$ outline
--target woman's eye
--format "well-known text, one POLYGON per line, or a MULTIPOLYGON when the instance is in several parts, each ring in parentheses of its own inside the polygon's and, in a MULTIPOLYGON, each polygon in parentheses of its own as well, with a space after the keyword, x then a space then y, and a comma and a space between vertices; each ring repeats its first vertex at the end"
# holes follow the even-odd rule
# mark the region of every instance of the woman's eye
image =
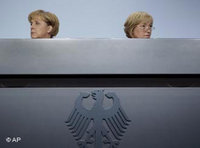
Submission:
POLYGON ((39 25, 41 23, 37 22, 36 21, 36 25, 39 25))

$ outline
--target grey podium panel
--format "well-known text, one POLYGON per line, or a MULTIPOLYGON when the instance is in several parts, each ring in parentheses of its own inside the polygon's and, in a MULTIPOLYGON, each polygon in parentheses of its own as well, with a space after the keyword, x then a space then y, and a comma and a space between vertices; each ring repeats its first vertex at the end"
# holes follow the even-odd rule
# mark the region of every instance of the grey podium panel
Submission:
MULTIPOLYGON (((121 106, 131 121, 120 141, 119 148, 200 148, 199 134, 200 136, 200 118, 199 114, 200 110, 200 88, 160 88, 156 87, 152 88, 139 88, 135 87, 129 88, 97 88, 92 88, 0 88, 0 148, 42 148, 46 147, 51 148, 78 148, 76 141, 65 122, 72 111, 76 100, 80 93, 81 92, 90 92, 94 90, 104 90, 105 93, 114 92, 119 98, 121 106), (19 142, 13 141, 9 141, 9 139, 20 138, 19 142)), ((112 103, 105 99, 103 104, 104 108, 112 107, 112 103)), ((92 107, 91 100, 87 100, 82 104, 86 107, 92 107)), ((106 148, 109 146, 107 145, 102 148, 106 148)))
POLYGON ((87 148, 107 148, 112 146, 112 148, 200 148, 200 143, 199 139, 200 131, 200 87, 200 39, 194 39, 83 39, 54 39, 50 40, 44 39, 33 40, 29 39, 0 39, 0 148, 87 148))
POLYGON ((200 39, 148 39, 150 40, 142 39, 59 39, 46 40, 44 39, 33 40, 29 39, 0 39, 0 74, 182 74, 180 73, 189 74, 200 74, 199 64, 200 66, 200 39))

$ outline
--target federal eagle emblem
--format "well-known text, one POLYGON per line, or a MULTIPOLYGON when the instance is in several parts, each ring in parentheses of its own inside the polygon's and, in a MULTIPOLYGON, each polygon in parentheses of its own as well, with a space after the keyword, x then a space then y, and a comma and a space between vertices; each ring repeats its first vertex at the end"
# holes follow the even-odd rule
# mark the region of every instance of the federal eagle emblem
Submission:
POLYGON ((110 92, 106 94, 105 95, 103 90, 95 90, 90 93, 80 93, 80 94, 75 103, 74 109, 73 109, 66 122, 69 129, 77 141, 78 146, 81 148, 87 148, 91 147, 98 148, 102 148, 105 146, 111 148, 117 148, 120 142, 121 138, 125 132, 125 130, 131 121, 129 119, 124 111, 120 105, 119 99, 114 92, 110 92), (82 103, 83 99, 87 99, 90 97, 96 101, 90 110, 85 108, 82 103), (110 108, 106 109, 103 108, 103 103, 104 99, 112 99, 112 105, 110 108))

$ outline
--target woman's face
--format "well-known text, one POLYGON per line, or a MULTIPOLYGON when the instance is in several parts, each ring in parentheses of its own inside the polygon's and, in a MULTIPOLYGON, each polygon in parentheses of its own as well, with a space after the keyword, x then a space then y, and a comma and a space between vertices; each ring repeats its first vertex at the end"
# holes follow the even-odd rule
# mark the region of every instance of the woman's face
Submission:
POLYGON ((152 27, 153 27, 152 24, 153 26, 152 22, 142 22, 138 24, 134 29, 132 33, 132 37, 135 38, 147 38, 147 39, 151 37, 152 27))
POLYGON ((49 25, 45 22, 38 16, 34 17, 31 21, 31 38, 35 39, 36 38, 51 38, 51 34, 50 33, 52 29, 52 26, 49 25))

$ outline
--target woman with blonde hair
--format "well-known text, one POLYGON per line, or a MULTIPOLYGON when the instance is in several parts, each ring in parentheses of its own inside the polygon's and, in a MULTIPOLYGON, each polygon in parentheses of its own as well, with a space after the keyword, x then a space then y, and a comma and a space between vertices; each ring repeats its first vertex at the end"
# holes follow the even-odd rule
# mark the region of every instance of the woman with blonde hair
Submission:
POLYGON ((59 30, 59 21, 56 15, 52 13, 44 11, 45 10, 38 10, 31 12, 28 17, 29 23, 30 21, 31 29, 31 38, 35 39, 36 38, 52 38, 57 35, 57 34, 59 30))
POLYGON ((130 15, 129 16, 124 24, 124 30, 126 34, 127 37, 130 38, 150 38, 151 36, 152 30, 154 29, 153 24, 153 19, 151 15, 145 12, 139 11, 134 13, 133 13, 130 15))

